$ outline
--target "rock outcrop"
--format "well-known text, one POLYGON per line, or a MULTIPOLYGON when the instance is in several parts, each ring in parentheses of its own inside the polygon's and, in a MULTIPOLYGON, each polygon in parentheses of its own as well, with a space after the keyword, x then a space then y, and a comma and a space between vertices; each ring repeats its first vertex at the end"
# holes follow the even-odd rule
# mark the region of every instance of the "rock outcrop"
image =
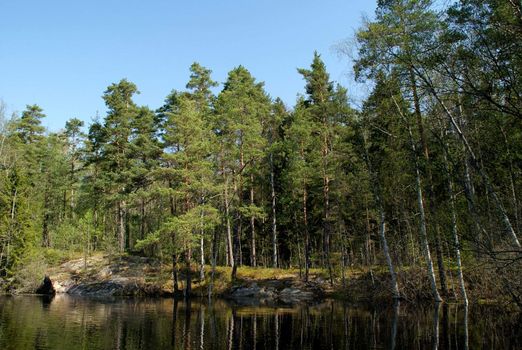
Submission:
POLYGON ((132 296, 155 296, 169 294, 170 291, 165 289, 163 284, 155 282, 148 282, 146 278, 148 273, 158 275, 159 267, 155 265, 146 258, 131 256, 124 257, 110 261, 107 257, 99 256, 89 258, 86 262, 82 259, 74 260, 64 263, 58 268, 53 276, 53 280, 54 288, 57 293, 65 293, 73 295, 95 297, 132 296))
MULTIPOLYGON (((122 296, 171 296, 173 292, 172 276, 164 269, 171 267, 162 265, 159 261, 143 257, 133 256, 110 257, 99 254, 85 259, 70 260, 51 270, 50 277, 56 293, 67 293, 73 295, 100 298, 122 296)), ((229 282, 222 284, 219 289, 214 290, 215 296, 223 297, 237 303, 248 305, 296 304, 320 299, 324 296, 326 282, 319 278, 312 279, 306 283, 301 280, 298 275, 287 274, 260 279, 255 274, 251 276, 243 276, 231 286, 229 282)), ((206 295, 207 288, 205 284, 201 284, 192 290, 195 296, 206 295)), ((223 278, 229 271, 221 269, 220 273, 223 278)), ((183 280, 183 274, 178 277, 183 280)))
POLYGON ((322 297, 322 293, 320 288, 311 283, 306 284, 290 280, 281 280, 271 279, 257 282, 245 283, 236 286, 232 288, 224 296, 229 299, 245 304, 268 304, 277 303, 294 304, 311 301, 322 297))

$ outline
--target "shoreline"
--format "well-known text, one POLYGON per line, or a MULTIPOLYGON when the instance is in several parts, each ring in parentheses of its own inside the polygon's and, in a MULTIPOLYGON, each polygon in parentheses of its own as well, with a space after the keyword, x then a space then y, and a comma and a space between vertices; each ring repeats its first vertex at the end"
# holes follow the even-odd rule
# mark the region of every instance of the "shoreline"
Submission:
MULTIPOLYGON (((383 268, 370 270, 351 268, 343 286, 342 279, 337 279, 331 286, 326 276, 326 271, 315 269, 311 270, 309 281, 305 283, 299 275, 299 269, 279 269, 242 267, 238 267, 238 280, 230 281, 230 267, 216 267, 212 299, 222 299, 248 305, 317 303, 329 299, 359 303, 390 304, 394 302, 389 285, 389 276, 383 268)), ((173 292, 172 268, 154 259, 129 255, 119 256, 97 254, 90 257, 70 260, 48 269, 47 273, 57 294, 64 294, 92 298, 136 297, 151 298, 183 298, 184 276, 183 272, 179 272, 178 293, 173 292)), ((401 287, 401 302, 412 303, 433 303, 428 283, 420 267, 412 267, 398 271, 399 283, 401 287)), ((468 274, 469 303, 505 303, 503 299, 495 298, 495 290, 483 286, 481 273, 468 274)), ((207 293, 211 266, 206 266, 206 280, 198 280, 199 270, 194 266, 191 274, 193 278, 191 298, 209 298, 207 293)), ((43 275, 33 285, 7 291, 7 294, 30 295, 34 292, 43 279, 43 275)), ((458 292, 451 288, 450 295, 444 298, 446 303, 463 303, 458 297, 458 292)))

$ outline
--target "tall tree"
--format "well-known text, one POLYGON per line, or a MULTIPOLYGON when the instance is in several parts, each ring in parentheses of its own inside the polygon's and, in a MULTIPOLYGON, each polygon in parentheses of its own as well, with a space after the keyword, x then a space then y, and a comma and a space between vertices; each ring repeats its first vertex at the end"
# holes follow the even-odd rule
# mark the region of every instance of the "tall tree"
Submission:
MULTIPOLYGON (((357 40, 359 44, 359 56, 354 67, 357 77, 364 79, 374 79, 382 72, 389 74, 393 71, 398 77, 403 89, 412 102, 412 113, 416 120, 418 135, 420 140, 424 163, 416 161, 420 180, 421 172, 425 171, 428 182, 428 206, 434 222, 435 206, 433 180, 430 164, 430 155, 423 117, 421 109, 421 101, 418 89, 418 78, 415 70, 417 57, 434 46, 433 37, 439 25, 436 15, 431 9, 432 0, 394 0, 379 2, 376 12, 376 17, 374 21, 365 23, 365 27, 357 32, 357 40)), ((443 291, 446 292, 446 279, 441 247, 440 230, 437 222, 435 222, 435 243, 440 277, 443 291)), ((427 227, 425 223, 421 223, 421 237, 427 227)), ((431 259, 426 253, 428 269, 431 265, 431 259)), ((439 300, 438 291, 433 290, 434 298, 439 300)), ((423 195, 419 202, 424 206, 425 199, 423 195)), ((424 212, 424 208, 419 207, 419 211, 424 212)))
MULTIPOLYGON (((235 278, 238 265, 242 259, 241 241, 243 233, 243 227, 242 222, 244 217, 251 217, 257 209, 255 205, 246 205, 243 198, 245 187, 254 185, 244 180, 257 169, 257 164, 263 157, 263 149, 267 142, 262 136, 262 120, 267 120, 266 116, 270 113, 270 100, 263 87, 263 83, 257 83, 248 70, 240 66, 231 71, 225 84, 216 101, 216 112, 219 120, 216 128, 222 151, 221 166, 224 179, 224 189, 225 205, 229 221, 233 217, 234 244, 230 244, 231 236, 227 234, 230 250, 229 254, 232 264, 232 277, 235 278), (233 212, 229 211, 232 203, 233 212), (229 192, 234 193, 231 199, 229 192)), ((231 225, 227 223, 229 234, 231 225)))
POLYGON ((363 147, 376 209, 378 213, 379 237, 390 275, 391 279, 391 287, 394 298, 399 298, 400 295, 395 266, 393 262, 387 235, 387 220, 385 200, 383 188, 385 185, 385 177, 391 177, 395 169, 390 169, 393 165, 387 164, 387 160, 393 157, 395 163, 401 162, 401 155, 393 146, 394 139, 398 137, 397 123, 390 119, 389 115, 389 111, 395 108, 389 98, 390 85, 390 81, 385 81, 384 77, 380 76, 372 93, 365 102, 362 113, 363 121, 363 147))
MULTIPOLYGON (((300 237, 303 242, 304 250, 304 267, 305 269, 304 280, 308 282, 309 270, 311 266, 311 249, 312 249, 310 217, 310 192, 311 186, 315 180, 316 172, 313 171, 314 167, 313 159, 315 158, 314 148, 315 144, 315 140, 313 137, 314 126, 309 111, 306 107, 305 100, 301 97, 298 101, 285 132, 285 148, 289 155, 288 165, 285 171, 285 182, 290 190, 290 203, 300 203, 293 209, 301 214, 296 216, 301 218, 299 226, 302 228, 302 237, 300 237)), ((294 216, 291 212, 288 216, 294 216)))
POLYGON ((128 192, 132 192, 139 212, 138 232, 137 239, 144 239, 145 235, 150 231, 147 227, 147 202, 151 199, 152 193, 151 188, 156 176, 155 171, 159 166, 160 158, 162 151, 157 135, 158 124, 154 112, 147 107, 139 107, 135 118, 131 123, 132 132, 130 138, 130 152, 128 156, 131 161, 129 169, 130 184, 128 192))
POLYGON ((78 185, 78 171, 80 158, 81 154, 80 149, 82 140, 84 135, 80 129, 84 126, 84 122, 76 118, 72 118, 66 122, 64 134, 65 134, 67 147, 67 155, 69 164, 69 168, 67 186, 66 190, 64 192, 63 202, 64 212, 64 216, 74 217, 74 212, 76 204, 76 200, 75 196, 78 185))
POLYGON ((320 148, 320 165, 322 179, 323 203, 322 231, 323 239, 323 260, 328 268, 330 276, 330 281, 333 285, 333 279, 331 262, 330 258, 331 242, 331 227, 332 223, 331 212, 331 193, 330 195, 332 176, 332 149, 333 123, 332 119, 333 111, 333 106, 332 101, 334 88, 332 82, 330 82, 326 67, 319 54, 315 51, 313 60, 309 70, 303 69, 298 70, 305 80, 306 84, 305 87, 307 97, 304 102, 309 111, 313 123, 316 129, 313 131, 318 133, 317 137, 318 145, 320 148))
POLYGON ((103 155, 104 173, 108 178, 112 191, 112 201, 115 205, 117 218, 116 223, 116 227, 119 251, 124 252, 128 247, 127 212, 127 196, 129 192, 129 172, 132 165, 130 161, 131 146, 130 139, 132 132, 132 125, 138 114, 138 108, 132 99, 134 94, 138 93, 136 85, 124 79, 109 86, 105 92, 103 97, 108 109, 108 113, 105 119, 104 126, 106 138, 103 150, 103 155))
MULTIPOLYGON (((283 102, 279 97, 273 102, 272 111, 269 115, 269 119, 264 122, 265 133, 268 144, 267 150, 268 154, 269 175, 270 183, 270 195, 271 217, 272 249, 272 265, 275 269, 278 265, 278 241, 277 214, 276 180, 281 180, 276 178, 276 163, 280 163, 284 147, 283 142, 283 138, 281 134, 284 120, 288 118, 288 112, 283 102)), ((253 265, 256 266, 255 259, 253 265)))

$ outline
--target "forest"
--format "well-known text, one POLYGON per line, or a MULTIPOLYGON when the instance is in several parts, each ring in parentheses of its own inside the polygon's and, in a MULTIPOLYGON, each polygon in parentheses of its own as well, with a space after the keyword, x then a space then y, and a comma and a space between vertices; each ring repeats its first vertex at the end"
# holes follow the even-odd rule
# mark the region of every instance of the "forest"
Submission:
POLYGON ((0 287, 5 290, 15 288, 47 264, 57 263, 71 251, 87 255, 97 252, 155 257, 171 265, 176 282, 179 270, 185 270, 185 294, 190 294, 191 278, 213 278, 216 266, 229 266, 233 281, 240 266, 298 269, 306 282, 312 269, 323 269, 331 286, 350 283, 349 270, 356 267, 386 274, 389 298, 401 298, 407 282, 400 275, 413 270, 429 287, 428 298, 437 301, 456 299, 468 303, 466 288, 472 283, 482 283, 478 288, 498 288, 508 300, 522 306, 521 264, 522 186, 522 3, 508 0, 464 0, 442 8, 428 0, 379 0, 374 18, 364 20, 352 38, 337 47, 340 55, 353 61, 354 78, 370 90, 360 107, 352 105, 350 91, 331 80, 319 53, 310 53, 311 65, 297 70, 304 84, 292 108, 265 90, 264 83, 240 65, 229 72, 225 82, 214 82, 211 70, 197 63, 190 65, 185 88, 175 88, 156 109, 134 103, 140 89, 126 78, 107 87, 102 96, 108 110, 88 123, 72 117, 59 132, 46 130, 41 123, 46 111, 32 103, 24 110, 9 116, 4 102, 0 107, 0 287), (485 277, 478 282, 467 277, 468 273, 485 277))

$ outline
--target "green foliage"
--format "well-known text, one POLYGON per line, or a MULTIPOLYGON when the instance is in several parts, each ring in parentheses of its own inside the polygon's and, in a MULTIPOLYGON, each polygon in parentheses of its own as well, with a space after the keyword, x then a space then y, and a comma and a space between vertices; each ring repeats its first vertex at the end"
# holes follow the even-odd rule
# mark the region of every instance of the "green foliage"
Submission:
POLYGON ((38 249, 30 249, 24 254, 19 263, 13 271, 14 278, 13 286, 17 288, 18 291, 22 293, 33 292, 41 283, 47 271, 47 265, 42 251, 38 249))
POLYGON ((41 139, 45 130, 41 123, 41 119, 45 117, 42 108, 37 105, 27 105, 25 111, 23 111, 21 118, 16 122, 15 129, 15 134, 23 144, 33 144, 41 139))

